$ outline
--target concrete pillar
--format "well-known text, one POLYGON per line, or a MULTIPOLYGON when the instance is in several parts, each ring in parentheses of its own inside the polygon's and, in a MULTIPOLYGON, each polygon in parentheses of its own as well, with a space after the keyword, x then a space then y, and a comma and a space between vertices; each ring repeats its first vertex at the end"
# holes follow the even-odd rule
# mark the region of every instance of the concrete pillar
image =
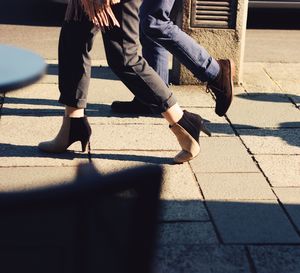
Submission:
MULTIPOLYGON (((236 70, 235 83, 241 83, 242 81, 245 40, 246 25, 248 4, 248 0, 179 0, 176 4, 176 23, 180 28, 206 48, 209 53, 216 59, 225 58, 229 58, 233 59, 236 65, 236 70)), ((171 79, 174 84, 199 84, 198 80, 182 65, 174 58, 171 73, 171 79)))

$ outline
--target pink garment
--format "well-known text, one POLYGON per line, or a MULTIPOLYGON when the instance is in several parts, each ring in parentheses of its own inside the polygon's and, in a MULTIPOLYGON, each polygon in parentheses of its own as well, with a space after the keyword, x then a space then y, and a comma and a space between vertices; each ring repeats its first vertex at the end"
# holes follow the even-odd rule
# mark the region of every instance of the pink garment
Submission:
POLYGON ((105 31, 105 28, 109 28, 115 26, 120 26, 110 6, 114 4, 120 3, 120 0, 69 0, 69 2, 66 13, 65 20, 69 21, 70 20, 80 20, 79 9, 81 5, 84 11, 92 22, 103 31, 105 31))

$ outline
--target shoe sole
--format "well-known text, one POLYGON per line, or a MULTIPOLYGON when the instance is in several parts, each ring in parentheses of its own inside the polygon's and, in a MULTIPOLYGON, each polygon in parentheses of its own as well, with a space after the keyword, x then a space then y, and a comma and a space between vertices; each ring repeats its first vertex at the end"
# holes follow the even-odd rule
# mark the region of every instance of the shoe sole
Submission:
POLYGON ((224 113, 219 114, 217 113, 218 115, 222 117, 223 116, 226 114, 232 102, 233 98, 233 89, 234 85, 233 82, 233 78, 235 75, 235 64, 233 60, 231 59, 228 60, 230 68, 229 74, 230 72, 230 83, 231 91, 229 99, 229 103, 228 106, 224 112, 224 113))

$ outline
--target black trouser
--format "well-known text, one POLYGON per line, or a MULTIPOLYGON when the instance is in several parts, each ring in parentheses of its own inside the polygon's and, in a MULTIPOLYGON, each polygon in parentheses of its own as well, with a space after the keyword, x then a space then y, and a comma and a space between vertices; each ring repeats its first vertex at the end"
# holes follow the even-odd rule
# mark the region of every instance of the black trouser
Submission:
MULTIPOLYGON (((140 4, 140 0, 125 0, 118 4, 113 6, 114 13, 119 22, 121 27, 115 27, 106 31, 102 34, 108 63, 113 71, 137 98, 149 106, 154 112, 161 113, 165 111, 176 103, 176 99, 162 80, 158 75, 148 64, 143 57, 138 55, 139 25, 138 11, 140 4)), ((81 21, 64 22, 61 30, 59 44, 59 88, 61 93, 59 101, 68 106, 79 108, 85 108, 91 72, 91 62, 89 52, 91 51, 95 35, 98 31, 88 19, 83 15, 81 21)))

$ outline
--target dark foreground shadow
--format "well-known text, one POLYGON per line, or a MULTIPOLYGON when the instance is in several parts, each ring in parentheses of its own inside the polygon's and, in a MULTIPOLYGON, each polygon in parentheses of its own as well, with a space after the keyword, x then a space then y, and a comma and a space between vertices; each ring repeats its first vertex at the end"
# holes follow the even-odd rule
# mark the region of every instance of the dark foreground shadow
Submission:
POLYGON ((61 26, 63 21, 66 8, 66 5, 49 0, 10 0, 8 1, 1 1, 0 6, 0 24, 26 25, 39 26, 61 26))
POLYGON ((158 200, 162 176, 162 169, 156 166, 131 169, 106 176, 99 175, 93 168, 80 171, 76 180, 72 184, 24 192, 0 193, 0 215, 3 222, 0 228, 0 233, 1 272, 27 272, 36 273, 40 272, 49 273, 57 272, 84 273, 100 272, 131 273, 150 272, 150 264, 152 257, 155 243, 158 211, 158 200))
MULTIPOLYGON (((1 272, 17 273, 21 272, 44 273, 62 272, 69 273, 89 273, 98 272, 115 273, 186 272, 187 267, 189 273, 219 272, 226 273, 247 272, 250 267, 255 272, 260 272, 261 266, 265 270, 276 267, 279 272, 291 272, 288 268, 300 268, 299 252, 300 236, 299 203, 284 205, 277 203, 276 198, 273 202, 257 201, 223 201, 205 200, 205 210, 200 200, 168 200, 160 201, 159 197, 163 175, 161 168, 156 166, 134 168, 107 175, 101 175, 90 165, 80 166, 76 179, 71 183, 23 192, 0 192, 0 246, 1 272)), ((199 184, 203 183, 199 175, 199 184)))

